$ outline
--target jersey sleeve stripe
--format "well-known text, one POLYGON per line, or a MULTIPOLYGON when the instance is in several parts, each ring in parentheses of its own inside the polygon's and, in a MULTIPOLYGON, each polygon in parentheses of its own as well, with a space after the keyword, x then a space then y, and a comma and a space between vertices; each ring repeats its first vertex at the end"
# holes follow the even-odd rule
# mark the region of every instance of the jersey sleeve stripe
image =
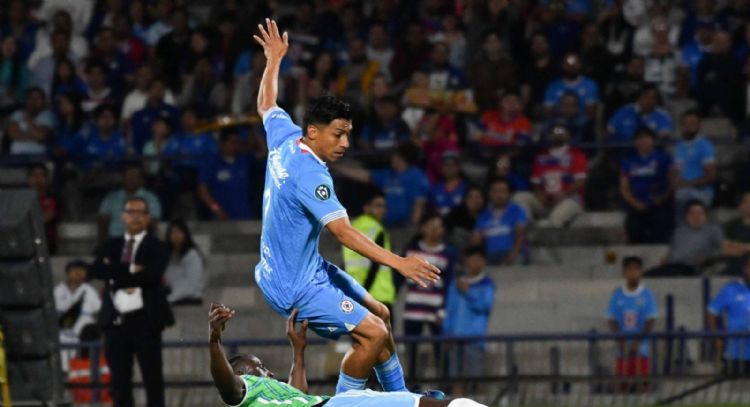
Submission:
POLYGON ((284 110, 277 106, 274 106, 263 113, 262 121, 264 125, 265 126, 268 119, 270 115, 276 112, 280 112, 286 114, 284 110))
POLYGON ((323 226, 324 226, 333 221, 347 216, 347 212, 345 209, 341 209, 330 213, 322 217, 319 221, 323 226))

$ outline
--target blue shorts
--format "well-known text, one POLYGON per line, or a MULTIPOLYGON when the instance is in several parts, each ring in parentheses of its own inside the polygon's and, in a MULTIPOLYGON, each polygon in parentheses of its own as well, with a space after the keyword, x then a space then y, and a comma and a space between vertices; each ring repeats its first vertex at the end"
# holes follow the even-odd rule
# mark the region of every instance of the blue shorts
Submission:
MULTIPOLYGON (((308 320, 308 326, 320 336, 334 340, 354 330, 367 315, 369 311, 362 305, 367 292, 359 283, 347 273, 336 266, 326 262, 326 272, 329 280, 320 283, 311 285, 297 301, 294 307, 298 309, 297 321, 308 320)), ((287 316, 291 310, 287 310, 287 316)))
POLYGON ((328 407, 380 407, 384 406, 393 407, 418 407, 421 395, 408 392, 378 392, 369 390, 351 390, 334 396, 323 406, 328 407))

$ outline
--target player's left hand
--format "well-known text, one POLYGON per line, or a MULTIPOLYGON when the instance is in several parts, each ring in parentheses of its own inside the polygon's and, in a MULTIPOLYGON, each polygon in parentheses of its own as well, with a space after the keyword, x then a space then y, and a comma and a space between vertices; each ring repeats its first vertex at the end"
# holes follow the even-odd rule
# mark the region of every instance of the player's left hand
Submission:
POLYGON ((219 342, 220 340, 227 321, 228 321, 235 315, 235 311, 222 304, 212 303, 209 312, 209 342, 219 342))
POLYGON ((287 320, 287 327, 286 332, 291 344, 293 348, 298 350, 306 348, 306 333, 308 325, 308 321, 304 320, 300 325, 299 329, 295 329, 295 323, 298 313, 298 309, 294 308, 291 313, 287 320))
POLYGON ((429 284, 437 282, 440 278, 440 271, 438 268, 419 256, 410 256, 405 258, 404 258, 401 266, 397 267, 397 271, 405 277, 412 280, 422 287, 427 288, 429 284))

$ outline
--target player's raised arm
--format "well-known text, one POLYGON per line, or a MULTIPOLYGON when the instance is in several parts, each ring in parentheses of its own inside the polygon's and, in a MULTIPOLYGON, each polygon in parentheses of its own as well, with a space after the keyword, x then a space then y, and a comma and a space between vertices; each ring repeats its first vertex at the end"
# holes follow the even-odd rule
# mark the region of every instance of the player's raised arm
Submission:
POLYGON ((440 270, 436 267, 420 257, 416 256, 403 257, 395 254, 381 247, 351 225, 347 217, 343 217, 325 224, 328 229, 342 245, 377 263, 385 265, 394 269, 405 277, 414 281, 425 288, 429 283, 433 283, 439 279, 440 270))
POLYGON ((241 379, 235 375, 231 366, 223 350, 221 343, 221 338, 226 322, 234 316, 234 311, 222 305, 212 303, 210 307, 209 316, 209 334, 210 366, 211 374, 215 385, 223 401, 228 405, 237 405, 242 401, 245 389, 244 385, 241 379))
POLYGON ((287 33, 280 34, 277 26, 276 21, 266 18, 266 28, 261 24, 258 25, 259 29, 259 34, 253 36, 256 42, 260 44, 263 48, 266 59, 266 64, 262 78, 258 95, 257 104, 258 113, 262 118, 264 113, 270 109, 277 106, 276 102, 278 93, 278 79, 281 62, 287 51, 289 46, 287 33))
POLYGON ((303 321, 298 329, 295 328, 295 323, 299 309, 294 309, 291 313, 287 320, 287 330, 286 332, 293 350, 293 360, 290 372, 288 384, 296 388, 304 393, 308 392, 309 388, 306 377, 305 364, 306 333, 308 325, 308 320, 303 321))

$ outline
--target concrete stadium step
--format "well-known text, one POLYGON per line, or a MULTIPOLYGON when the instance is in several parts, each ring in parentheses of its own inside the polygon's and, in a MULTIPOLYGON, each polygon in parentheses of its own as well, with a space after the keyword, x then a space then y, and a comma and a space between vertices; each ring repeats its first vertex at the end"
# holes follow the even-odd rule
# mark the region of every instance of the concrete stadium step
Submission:
POLYGON ((542 265, 563 264, 569 266, 588 266, 615 267, 619 269, 621 260, 628 256, 640 256, 644 262, 644 267, 648 268, 658 265, 663 257, 667 255, 668 245, 615 245, 538 247, 533 247, 531 253, 531 264, 542 265))

